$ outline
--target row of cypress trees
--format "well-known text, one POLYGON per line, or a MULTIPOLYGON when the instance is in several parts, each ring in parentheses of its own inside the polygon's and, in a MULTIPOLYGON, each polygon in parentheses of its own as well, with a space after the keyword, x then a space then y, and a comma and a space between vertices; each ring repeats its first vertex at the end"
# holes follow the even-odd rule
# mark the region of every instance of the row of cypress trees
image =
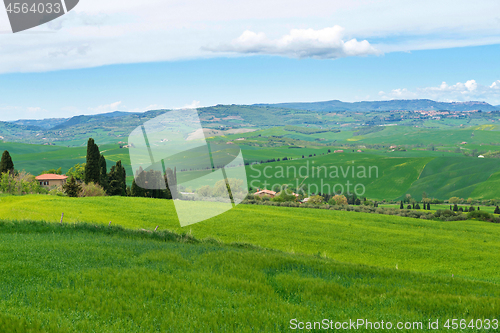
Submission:
MULTIPOLYGON (((413 205, 408 205, 406 208, 409 209, 421 209, 419 203, 413 203, 413 205)), ((423 209, 426 210, 430 210, 430 203, 425 203, 424 201, 423 205, 423 209)), ((403 201, 401 201, 400 204, 400 209, 404 209, 405 208, 403 203, 403 201)))
POLYGON ((98 184, 105 190, 108 195, 114 195, 125 196, 127 195, 126 186, 126 171, 122 164, 121 160, 117 161, 115 165, 112 166, 109 173, 107 171, 107 164, 105 158, 100 152, 98 147, 93 138, 89 138, 87 146, 86 164, 85 168, 84 181, 87 184, 91 182, 98 184))

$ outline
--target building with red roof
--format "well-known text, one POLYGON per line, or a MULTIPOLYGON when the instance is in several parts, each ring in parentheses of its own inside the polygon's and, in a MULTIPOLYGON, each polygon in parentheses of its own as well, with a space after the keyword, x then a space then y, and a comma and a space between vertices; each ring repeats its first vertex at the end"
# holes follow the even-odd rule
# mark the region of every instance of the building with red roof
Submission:
POLYGON ((48 187, 57 186, 61 186, 65 184, 68 177, 69 176, 54 174, 43 174, 36 177, 35 177, 38 182, 43 186, 48 187))

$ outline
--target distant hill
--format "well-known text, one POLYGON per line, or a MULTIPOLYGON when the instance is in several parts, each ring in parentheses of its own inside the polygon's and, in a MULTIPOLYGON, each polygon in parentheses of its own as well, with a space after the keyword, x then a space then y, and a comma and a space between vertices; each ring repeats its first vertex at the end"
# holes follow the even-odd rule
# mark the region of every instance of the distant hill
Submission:
POLYGON ((460 102, 447 103, 445 102, 438 102, 426 99, 418 99, 416 100, 402 100, 380 101, 366 101, 349 103, 336 100, 319 102, 303 103, 289 103, 267 104, 255 104, 255 106, 273 107, 314 111, 321 112, 344 111, 356 111, 360 112, 377 111, 408 110, 438 110, 461 111, 470 111, 474 110, 489 111, 499 110, 500 106, 493 106, 485 102, 478 101, 460 102))
MULTIPOLYGON (((240 105, 218 105, 210 107, 199 108, 198 111, 203 127, 219 131, 264 128, 279 126, 304 126, 316 129, 332 129, 345 131, 360 126, 372 126, 384 124, 402 124, 425 127, 424 120, 416 120, 411 117, 405 117, 404 111, 400 114, 386 114, 386 112, 397 110, 437 110, 464 111, 480 110, 486 112, 460 116, 463 124, 469 125, 471 120, 477 118, 483 119, 472 123, 477 125, 498 120, 498 115, 489 112, 500 108, 484 102, 445 103, 428 100, 402 100, 348 103, 336 100, 323 102, 240 105), (335 115, 334 112, 352 112, 351 114, 335 115)), ((109 143, 126 142, 131 131, 145 122, 169 110, 152 110, 147 112, 137 113, 118 111, 94 115, 81 115, 68 118, 57 118, 38 120, 21 120, 5 122, 0 121, 0 140, 10 142, 20 142, 36 144, 54 144, 68 146, 84 146, 90 136, 102 144, 109 143)))

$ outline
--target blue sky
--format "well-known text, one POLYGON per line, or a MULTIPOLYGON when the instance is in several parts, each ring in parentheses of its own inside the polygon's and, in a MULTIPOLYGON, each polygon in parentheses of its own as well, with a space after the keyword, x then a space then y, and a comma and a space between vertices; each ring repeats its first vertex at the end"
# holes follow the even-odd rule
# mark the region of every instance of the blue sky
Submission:
MULTIPOLYGON (((115 111, 144 111, 149 109, 206 106, 218 104, 242 104, 329 100, 336 99, 347 101, 428 98, 443 101, 483 100, 495 105, 500 105, 500 14, 492 13, 493 8, 500 9, 496 1, 475 2, 475 7, 449 7, 454 3, 449 1, 427 2, 434 7, 421 10, 408 1, 362 1, 340 2, 335 7, 329 2, 315 1, 316 9, 299 0, 286 3, 296 5, 288 12, 273 7, 266 13, 248 11, 242 15, 237 6, 208 20, 199 13, 190 15, 184 3, 167 0, 164 14, 176 9, 185 15, 183 20, 165 23, 154 15, 160 2, 152 1, 140 11, 126 0, 123 9, 117 10, 108 4, 99 10, 96 2, 89 0, 75 8, 75 12, 26 33, 0 34, 0 41, 5 47, 0 50, 0 120, 33 119, 60 117, 115 111), (438 21, 434 19, 445 13, 455 14, 438 21), (374 20, 373 13, 380 12, 374 20)), ((0 30, 8 29, 0 14, 0 30)))

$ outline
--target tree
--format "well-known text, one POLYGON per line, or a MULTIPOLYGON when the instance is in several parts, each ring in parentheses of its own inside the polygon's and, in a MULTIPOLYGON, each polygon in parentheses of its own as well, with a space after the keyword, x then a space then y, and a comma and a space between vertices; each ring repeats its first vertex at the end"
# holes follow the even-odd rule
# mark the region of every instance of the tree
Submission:
POLYGON ((165 170, 165 177, 166 185, 170 192, 172 200, 178 198, 177 185, 176 169, 175 166, 173 171, 170 167, 165 170))
POLYGON ((323 203, 323 197, 319 195, 316 195, 309 197, 308 203, 315 204, 319 204, 323 203))
POLYGON ((472 206, 469 207, 469 212, 475 211, 475 208, 472 206))
POLYGON ((495 211, 494 209, 494 214, 500 214, 500 210, 499 206, 496 206, 495 211))
POLYGON ((455 203, 453 207, 453 211, 456 212, 458 211, 458 205, 455 203))
POLYGON ((336 195, 334 196, 327 202, 331 205, 347 205, 348 203, 347 198, 343 195, 336 195))
POLYGON ((361 203, 360 199, 358 197, 355 201, 355 205, 360 205, 361 203))
POLYGON ((427 210, 430 210, 430 203, 427 203, 427 210))
POLYGON ((412 206, 411 205, 407 205, 407 209, 410 209, 408 210, 412 209, 412 206))
POLYGON ((412 197, 411 194, 406 194, 405 197, 405 201, 406 203, 410 203, 412 197))
POLYGON ((62 173, 62 169, 60 166, 57 170, 55 169, 51 169, 42 171, 40 174, 40 175, 45 174, 54 174, 61 175, 62 173))
POLYGON ((10 172, 8 173, 13 173, 14 171, 14 165, 11 157, 8 151, 6 150, 5 150, 2 155, 0 162, 0 174, 3 173, 10 172))
POLYGON ((106 192, 108 188, 108 181, 107 168, 106 161, 103 155, 101 153, 99 160, 99 165, 100 175, 99 184, 106 192))
POLYGON ((419 210, 420 209, 421 209, 420 205, 418 203, 415 205, 415 209, 419 210))
POLYGON ((78 197, 78 195, 81 191, 81 185, 77 182, 73 176, 71 176, 69 181, 64 185, 63 184, 63 189, 66 194, 70 197, 78 197))
POLYGON ((453 204, 458 204, 460 202, 460 198, 456 197, 451 197, 449 200, 450 203, 453 204))
POLYGON ((121 160, 118 160, 114 166, 112 166, 109 175, 109 180, 108 195, 112 195, 125 196, 126 194, 126 173, 125 169, 122 165, 121 160))
POLYGON ((83 181, 85 176, 85 163, 80 164, 78 163, 71 167, 66 174, 69 177, 73 176, 77 181, 83 181))
POLYGON ((95 183, 99 183, 100 177, 100 169, 99 165, 100 155, 98 146, 95 143, 93 138, 89 138, 87 148, 86 162, 85 171, 85 175, 84 179, 85 183, 93 182, 95 183))
POLYGON ((400 208, 400 209, 404 209, 403 201, 401 201, 400 208))

